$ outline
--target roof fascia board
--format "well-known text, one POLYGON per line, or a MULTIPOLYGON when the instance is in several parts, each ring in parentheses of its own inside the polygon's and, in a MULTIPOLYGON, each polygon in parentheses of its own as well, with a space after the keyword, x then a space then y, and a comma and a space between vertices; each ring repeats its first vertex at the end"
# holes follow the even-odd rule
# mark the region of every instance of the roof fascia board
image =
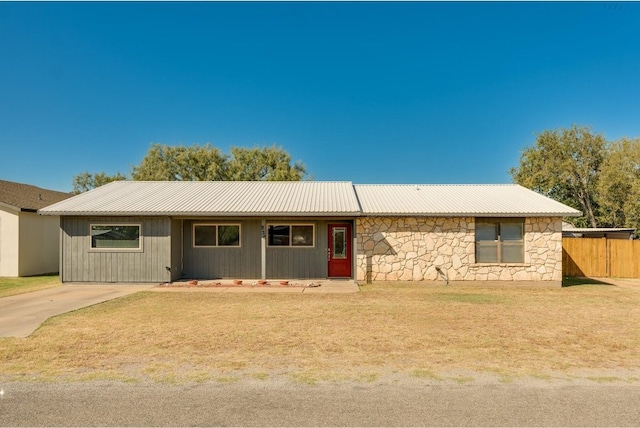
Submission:
POLYGON ((365 213, 361 216, 372 217, 511 217, 515 218, 526 217, 530 218, 533 217, 578 217, 582 215, 581 213, 500 213, 483 213, 479 212, 459 213, 365 213))
POLYGON ((0 202, 0 206, 4 207, 5 208, 9 209, 13 211, 21 211, 21 208, 13 205, 2 202, 0 202))
POLYGON ((169 216, 177 218, 210 217, 242 217, 251 218, 274 217, 348 217, 350 218, 362 216, 361 212, 306 212, 302 213, 296 212, 259 212, 255 213, 239 212, 72 212, 74 213, 67 212, 47 211, 39 214, 55 216, 90 217, 103 216, 116 216, 139 217, 165 217, 169 216))

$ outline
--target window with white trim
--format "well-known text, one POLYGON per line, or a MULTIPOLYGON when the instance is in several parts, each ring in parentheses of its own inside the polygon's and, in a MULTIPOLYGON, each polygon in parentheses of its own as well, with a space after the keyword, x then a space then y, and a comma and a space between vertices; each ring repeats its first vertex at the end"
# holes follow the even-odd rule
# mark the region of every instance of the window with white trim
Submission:
POLYGON ((240 247, 240 224, 220 224, 205 223, 201 224, 193 224, 193 247, 240 247))
POLYGON ((476 244, 476 263, 524 263, 524 218, 477 218, 475 226, 476 244))
POLYGON ((314 247, 315 228, 313 224, 270 224, 268 227, 268 246, 273 247, 314 247))
POLYGON ((90 248, 100 250, 139 250, 142 248, 141 241, 141 224, 90 224, 90 237, 91 241, 90 248))

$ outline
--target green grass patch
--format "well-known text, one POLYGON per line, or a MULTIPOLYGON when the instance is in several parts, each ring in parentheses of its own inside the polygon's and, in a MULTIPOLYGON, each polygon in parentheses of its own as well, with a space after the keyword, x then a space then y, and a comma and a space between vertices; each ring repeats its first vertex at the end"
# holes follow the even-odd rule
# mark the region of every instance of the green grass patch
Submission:
POLYGON ((413 377, 427 379, 441 380, 443 378, 441 377, 431 370, 425 369, 415 369, 410 372, 410 375, 413 377))
POLYGON ((261 372, 251 373, 251 377, 257 380, 265 381, 269 379, 269 374, 267 373, 261 372))
POLYGON ((499 296, 486 294, 462 293, 439 293, 435 295, 438 299, 448 302, 464 303, 475 304, 489 304, 501 302, 501 298, 499 296))
POLYGON ((599 383, 611 383, 618 382, 622 380, 622 378, 615 376, 588 376, 587 379, 599 383))
POLYGON ((0 298, 20 294, 56 287, 61 285, 59 277, 56 273, 55 275, 49 275, 25 277, 14 278, 0 277, 0 298))

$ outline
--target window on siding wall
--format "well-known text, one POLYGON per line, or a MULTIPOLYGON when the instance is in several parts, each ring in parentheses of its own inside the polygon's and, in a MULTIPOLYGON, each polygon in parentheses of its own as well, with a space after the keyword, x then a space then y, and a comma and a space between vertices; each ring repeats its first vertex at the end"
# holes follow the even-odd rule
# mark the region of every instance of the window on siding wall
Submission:
POLYGON ((193 229, 193 247, 240 247, 240 225, 234 224, 194 224, 193 229))
POLYGON ((141 226, 138 224, 133 225, 129 224, 90 224, 91 249, 111 249, 115 250, 122 249, 141 249, 141 226))
POLYGON ((314 225, 281 224, 268 225, 268 246, 277 247, 314 247, 314 225))
POLYGON ((524 219, 520 218, 510 218, 506 219, 494 218, 477 218, 475 227, 476 239, 476 263, 524 263, 524 219))

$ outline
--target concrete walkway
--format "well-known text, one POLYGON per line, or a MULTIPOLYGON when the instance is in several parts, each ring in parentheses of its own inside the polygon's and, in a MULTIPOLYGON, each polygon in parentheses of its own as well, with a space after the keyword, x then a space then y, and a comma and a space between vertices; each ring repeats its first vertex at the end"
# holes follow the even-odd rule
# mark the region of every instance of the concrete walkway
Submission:
POLYGON ((0 298, 0 337, 27 337, 32 333, 49 318, 61 314, 121 297, 151 288, 156 284, 136 285, 113 285, 109 284, 87 285, 66 285, 39 291, 0 298))

